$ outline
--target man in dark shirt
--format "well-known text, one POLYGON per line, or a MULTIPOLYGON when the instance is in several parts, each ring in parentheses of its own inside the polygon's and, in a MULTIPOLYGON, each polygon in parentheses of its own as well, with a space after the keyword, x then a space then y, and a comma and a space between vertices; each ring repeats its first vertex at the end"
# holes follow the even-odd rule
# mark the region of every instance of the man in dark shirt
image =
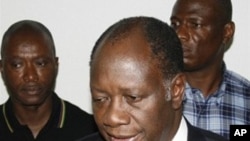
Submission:
POLYGON ((97 130, 92 116, 74 105, 61 99, 55 94, 54 89, 58 68, 58 58, 57 58, 53 39, 49 30, 42 24, 38 22, 29 20, 24 20, 14 24, 4 33, 1 48, 1 52, 0 69, 4 83, 10 96, 7 102, 0 106, 0 141, 7 141, 71 141, 82 136, 89 134, 97 130))

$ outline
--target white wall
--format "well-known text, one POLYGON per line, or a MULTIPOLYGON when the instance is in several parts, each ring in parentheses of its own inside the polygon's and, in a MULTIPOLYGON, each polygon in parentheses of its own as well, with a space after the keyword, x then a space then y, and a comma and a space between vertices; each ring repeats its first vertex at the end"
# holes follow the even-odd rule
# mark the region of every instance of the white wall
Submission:
MULTIPOLYGON (((173 4, 175 0, 93 0, 0 0, 0 36, 1 40, 4 32, 10 25, 19 20, 30 19, 40 21, 50 29, 54 37, 55 42, 60 64, 56 90, 59 96, 77 105, 86 111, 92 113, 91 109, 89 87, 89 68, 88 63, 91 50, 95 42, 102 32, 109 26, 115 22, 125 17, 142 15, 149 16, 153 16, 162 20, 169 22, 169 18, 173 4)), ((250 79, 250 62, 247 56, 250 55, 250 15, 250 2, 247 0, 233 0, 234 12, 233 19, 236 24, 236 31, 234 41, 232 47, 226 54, 225 59, 228 68, 237 72, 249 79, 250 79)), ((2 81, 0 79, 0 104, 6 101, 8 97, 2 81)))

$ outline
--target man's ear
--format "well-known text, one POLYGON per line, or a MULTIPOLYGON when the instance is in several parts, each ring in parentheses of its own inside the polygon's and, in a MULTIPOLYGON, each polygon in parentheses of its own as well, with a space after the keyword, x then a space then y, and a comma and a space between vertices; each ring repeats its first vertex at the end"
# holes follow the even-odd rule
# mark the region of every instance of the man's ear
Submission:
POLYGON ((3 67, 2 60, 0 60, 0 72, 4 71, 3 70, 3 67))
POLYGON ((176 75, 173 79, 171 83, 171 92, 170 90, 172 101, 172 105, 174 109, 178 109, 181 108, 185 89, 186 78, 184 74, 182 73, 180 73, 176 75))
POLYGON ((5 79, 3 73, 3 62, 4 61, 0 60, 0 74, 4 82, 5 82, 5 79))
POLYGON ((224 51, 227 51, 231 44, 233 39, 233 37, 235 30, 235 26, 234 22, 230 21, 232 22, 228 22, 225 26, 224 24, 223 40, 223 45, 224 43, 225 47, 224 51))
POLYGON ((58 74, 59 61, 58 62, 59 58, 57 57, 55 57, 55 60, 56 70, 58 74))

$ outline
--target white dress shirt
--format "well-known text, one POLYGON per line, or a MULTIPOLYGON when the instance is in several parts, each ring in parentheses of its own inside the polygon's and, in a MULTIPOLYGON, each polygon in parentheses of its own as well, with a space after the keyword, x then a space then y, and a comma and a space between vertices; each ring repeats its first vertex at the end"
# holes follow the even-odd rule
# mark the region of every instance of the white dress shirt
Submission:
POLYGON ((185 117, 182 117, 181 122, 176 134, 175 135, 172 141, 187 141, 187 132, 188 128, 187 130, 187 124, 184 118, 185 117))

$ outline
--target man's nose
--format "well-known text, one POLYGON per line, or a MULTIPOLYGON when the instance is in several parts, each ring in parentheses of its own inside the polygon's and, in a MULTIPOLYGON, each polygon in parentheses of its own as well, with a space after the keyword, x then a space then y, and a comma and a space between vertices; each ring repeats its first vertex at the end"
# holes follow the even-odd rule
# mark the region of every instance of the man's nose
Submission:
POLYGON ((190 38, 189 37, 188 29, 185 24, 182 24, 178 26, 175 30, 178 36, 181 41, 186 41, 190 38))
POLYGON ((104 124, 107 126, 114 127, 112 128, 117 127, 118 127, 122 125, 126 125, 130 123, 130 119, 129 115, 126 110, 125 106, 121 101, 115 100, 116 101, 112 101, 104 117, 103 116, 104 120, 104 124))
POLYGON ((38 76, 37 71, 35 67, 36 66, 31 65, 27 65, 24 70, 25 72, 24 73, 24 77, 23 78, 25 82, 37 82, 38 80, 38 76))

